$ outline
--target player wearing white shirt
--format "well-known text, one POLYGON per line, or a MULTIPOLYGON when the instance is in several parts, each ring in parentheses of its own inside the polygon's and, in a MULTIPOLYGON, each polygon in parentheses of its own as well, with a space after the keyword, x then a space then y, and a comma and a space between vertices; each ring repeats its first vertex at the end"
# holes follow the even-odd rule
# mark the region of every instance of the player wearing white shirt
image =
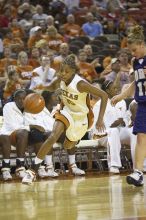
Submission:
MULTIPOLYGON (((17 169, 16 170, 16 174, 22 179, 25 175, 24 158, 25 152, 27 145, 29 126, 26 126, 24 120, 24 114, 23 109, 24 111, 23 105, 23 101, 26 96, 26 94, 25 90, 19 90, 14 93, 14 101, 6 104, 3 109, 3 123, 2 127, 0 131, 0 139, 5 139, 7 142, 7 146, 9 145, 11 149, 11 145, 12 145, 16 146, 17 154, 16 165, 17 169)), ((2 169, 3 178, 6 179, 5 177, 5 173, 6 173, 8 177, 8 172, 10 175, 10 169, 8 170, 2 169)), ((10 163, 10 159, 8 162, 7 160, 7 164, 10 163)))
MULTIPOLYGON (((90 138, 96 138, 96 134, 98 136, 105 136, 99 139, 99 144, 103 145, 103 146, 107 147, 107 156, 108 162, 109 172, 114 173, 119 173, 119 169, 121 166, 121 160, 120 156, 121 146, 120 135, 120 131, 123 127, 125 123, 124 124, 124 119, 126 111, 126 104, 124 100, 123 100, 116 105, 117 106, 112 106, 110 102, 110 99, 117 91, 113 83, 112 82, 107 80, 108 81, 105 81, 103 85, 103 89, 107 92, 109 97, 106 108, 103 120, 104 120, 105 127, 105 131, 102 133, 100 133, 96 130, 94 121, 93 126, 90 132, 89 133, 90 138)), ((95 122, 99 114, 100 101, 98 101, 94 106, 93 108, 94 118, 95 122)))

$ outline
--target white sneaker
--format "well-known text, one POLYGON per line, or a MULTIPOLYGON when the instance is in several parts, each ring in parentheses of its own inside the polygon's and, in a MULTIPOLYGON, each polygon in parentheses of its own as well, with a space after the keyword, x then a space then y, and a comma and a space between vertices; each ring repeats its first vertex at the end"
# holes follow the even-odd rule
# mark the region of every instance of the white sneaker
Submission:
POLYGON ((45 166, 40 166, 38 170, 38 175, 40 178, 44 178, 48 176, 46 170, 45 171, 45 166))
POLYGON ((22 179, 23 178, 24 178, 26 174, 26 170, 25 167, 21 167, 17 168, 15 172, 17 174, 15 175, 22 179))
POLYGON ((11 180, 12 178, 11 174, 10 173, 10 168, 3 168, 1 169, 2 173, 2 176, 5 181, 11 180))
POLYGON ((78 176, 82 175, 85 175, 85 171, 82 170, 78 168, 76 164, 72 164, 70 167, 73 174, 76 175, 80 175, 78 176))
POLYGON ((48 165, 46 168, 47 176, 50 177, 58 177, 59 176, 57 172, 54 171, 54 169, 53 165, 48 165))
POLYGON ((119 168, 115 167, 110 167, 109 172, 115 174, 119 174, 120 173, 119 168))
POLYGON ((143 186, 144 182, 143 179, 143 173, 142 172, 138 170, 134 170, 134 172, 126 177, 126 179, 127 183, 132 185, 139 186, 143 186))
POLYGON ((22 180, 23 185, 24 184, 31 185, 33 181, 34 182, 36 180, 36 176, 35 172, 31 170, 27 170, 26 173, 26 174, 22 180))

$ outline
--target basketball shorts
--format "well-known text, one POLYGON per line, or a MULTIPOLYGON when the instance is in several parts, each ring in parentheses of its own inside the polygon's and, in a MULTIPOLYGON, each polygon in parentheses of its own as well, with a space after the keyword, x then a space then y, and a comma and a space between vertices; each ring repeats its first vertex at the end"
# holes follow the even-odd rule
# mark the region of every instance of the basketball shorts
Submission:
POLYGON ((89 123, 88 115, 86 114, 76 114, 78 113, 72 114, 74 113, 70 114, 66 109, 62 109, 64 110, 61 110, 55 114, 55 119, 58 120, 62 121, 65 124, 66 128, 66 136, 70 141, 75 142, 81 140, 81 139, 85 134, 88 131, 89 123))
POLYGON ((135 134, 135 135, 139 133, 146 133, 146 103, 138 103, 138 107, 135 120, 134 123, 133 130, 133 134, 135 134))

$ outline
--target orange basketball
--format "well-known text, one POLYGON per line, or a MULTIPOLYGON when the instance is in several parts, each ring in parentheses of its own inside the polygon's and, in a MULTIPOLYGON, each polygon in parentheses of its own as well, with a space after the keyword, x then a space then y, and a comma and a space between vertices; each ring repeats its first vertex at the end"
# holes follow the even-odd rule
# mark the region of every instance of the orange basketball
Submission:
POLYGON ((43 97, 40 94, 34 93, 27 95, 25 99, 24 100, 24 111, 27 112, 34 114, 36 114, 42 111, 45 106, 45 102, 43 97))

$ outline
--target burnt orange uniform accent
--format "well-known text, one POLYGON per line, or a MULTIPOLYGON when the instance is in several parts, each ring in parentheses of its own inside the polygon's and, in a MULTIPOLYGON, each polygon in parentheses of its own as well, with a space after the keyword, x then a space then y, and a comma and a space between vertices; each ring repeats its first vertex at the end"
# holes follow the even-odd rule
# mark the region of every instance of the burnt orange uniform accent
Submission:
POLYGON ((58 61, 54 61, 50 63, 50 67, 56 70, 56 72, 60 70, 61 62, 62 61, 56 60, 58 61))
POLYGON ((17 60, 10 58, 4 58, 0 60, 0 75, 1 77, 4 76, 4 73, 9 65, 17 65, 17 60))
POLYGON ((28 64, 34 68, 36 68, 40 66, 41 65, 39 61, 36 59, 30 58, 28 62, 28 64))
POLYGON ((43 39, 43 38, 42 34, 41 36, 33 36, 28 39, 27 45, 29 49, 33 49, 31 48, 34 47, 36 43, 37 42, 42 39, 43 39))
POLYGON ((89 81, 92 82, 92 80, 96 78, 97 76, 96 72, 92 65, 89 63, 83 62, 79 62, 78 64, 80 72, 81 77, 82 76, 89 81))
POLYGON ((67 118, 58 111, 58 112, 55 113, 55 120, 59 120, 59 121, 63 122, 66 127, 66 130, 68 128, 70 124, 67 118))
POLYGON ((64 38, 62 38, 64 37, 59 34, 57 34, 57 35, 52 38, 53 37, 46 36, 45 39, 48 43, 49 48, 58 52, 60 48, 60 43, 61 45, 64 41, 65 42, 64 38))
POLYGON ((11 47, 12 51, 18 50, 15 48, 16 47, 12 45, 18 44, 19 45, 19 49, 23 49, 24 48, 24 44, 22 40, 21 39, 17 37, 18 38, 14 37, 12 39, 6 38, 4 38, 3 43, 4 46, 8 46, 11 47))
POLYGON ((80 35, 81 33, 81 27, 80 26, 76 24, 71 24, 67 23, 63 25, 65 33, 66 34, 71 37, 76 37, 80 35))
POLYGON ((8 99, 17 89, 21 89, 22 88, 22 84, 20 80, 16 81, 12 81, 8 80, 6 83, 4 90, 4 95, 3 93, 4 99, 8 99))
POLYGON ((25 66, 18 66, 16 69, 18 73, 20 78, 24 80, 29 80, 34 76, 32 72, 33 68, 32 66, 27 65, 25 66))
POLYGON ((11 32, 12 32, 14 37, 19 38, 23 38, 24 36, 24 31, 19 27, 11 27, 11 32))

